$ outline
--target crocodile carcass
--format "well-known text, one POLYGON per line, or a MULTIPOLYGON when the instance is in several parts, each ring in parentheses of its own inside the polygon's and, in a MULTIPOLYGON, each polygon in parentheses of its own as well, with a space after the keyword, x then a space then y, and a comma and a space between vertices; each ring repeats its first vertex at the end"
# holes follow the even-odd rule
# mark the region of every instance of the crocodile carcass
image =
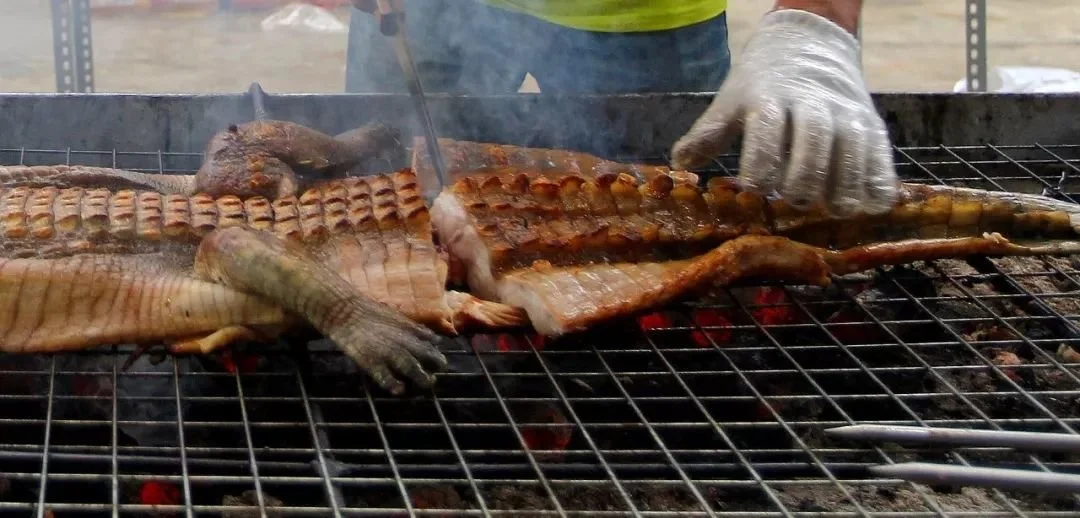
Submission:
POLYGON ((56 352, 105 344, 170 342, 177 352, 207 352, 239 340, 261 340, 297 325, 310 325, 332 339, 384 387, 397 391, 402 388, 393 371, 424 385, 431 381, 422 365, 440 370, 446 362, 436 348, 436 331, 450 335, 470 323, 490 327, 522 325, 522 311, 446 290, 447 262, 433 241, 428 209, 417 193, 415 175, 406 171, 393 174, 319 181, 299 195, 278 198, 169 194, 146 190, 81 187, 5 187, 0 195, 0 350, 6 352, 56 352))
POLYGON ((207 146, 201 166, 195 175, 146 173, 120 169, 72 165, 18 166, 0 166, 0 186, 106 187, 112 189, 144 189, 166 194, 192 195, 202 193, 218 196, 229 194, 245 198, 252 196, 275 198, 298 194, 313 181, 344 177, 348 172, 379 170, 365 165, 403 152, 398 130, 380 123, 373 123, 333 136, 287 121, 268 120, 232 125, 214 135, 207 146))
MULTIPOLYGON (((523 174, 532 178, 543 176, 549 179, 567 176, 593 178, 606 174, 626 173, 647 180, 660 176, 669 176, 675 181, 696 184, 701 180, 695 173, 673 170, 665 166, 625 163, 604 159, 584 152, 560 149, 536 148, 510 145, 439 138, 437 142, 444 159, 447 172, 452 177, 523 174)), ((413 142, 411 167, 420 178, 436 178, 425 139, 418 137, 413 142)))
POLYGON ((660 173, 643 182, 628 174, 570 175, 541 175, 505 170, 498 174, 464 175, 439 195, 432 208, 432 220, 442 243, 463 262, 470 291, 480 297, 525 309, 535 330, 550 336, 583 330, 602 321, 639 312, 710 287, 749 278, 786 279, 816 285, 828 284, 831 274, 845 274, 889 264, 977 254, 993 255, 1080 254, 1080 206, 1040 196, 991 192, 959 188, 901 184, 901 196, 891 211, 883 215, 842 218, 830 217, 824 210, 796 211, 782 201, 739 190, 731 179, 713 178, 704 189, 660 173))

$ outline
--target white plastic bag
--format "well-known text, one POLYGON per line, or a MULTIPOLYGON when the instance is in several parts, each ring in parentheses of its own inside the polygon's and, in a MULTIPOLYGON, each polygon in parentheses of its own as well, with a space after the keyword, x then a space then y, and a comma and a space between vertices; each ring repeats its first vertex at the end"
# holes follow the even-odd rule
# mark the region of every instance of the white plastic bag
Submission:
POLYGON ((314 5, 303 3, 289 3, 260 22, 262 30, 267 32, 280 29, 295 30, 305 32, 330 34, 347 32, 348 28, 332 12, 314 5))
MULTIPOLYGON (((987 77, 987 91, 1002 93, 1073 93, 1080 92, 1080 72, 1061 68, 1043 67, 1005 66, 1007 67, 995 67, 987 77)), ((966 79, 962 79, 954 85, 953 92, 966 92, 966 79)))

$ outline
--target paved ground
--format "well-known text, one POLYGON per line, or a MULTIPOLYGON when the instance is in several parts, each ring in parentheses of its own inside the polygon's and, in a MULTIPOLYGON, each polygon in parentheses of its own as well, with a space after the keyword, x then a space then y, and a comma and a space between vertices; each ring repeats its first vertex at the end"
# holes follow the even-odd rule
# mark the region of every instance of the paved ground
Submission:
MULTIPOLYGON (((345 35, 262 33, 258 25, 264 14, 229 15, 94 16, 93 27, 97 91, 122 92, 241 92, 255 79, 269 91, 339 92, 344 83, 345 35)), ((869 82, 874 90, 947 91, 964 75, 963 0, 867 0, 863 28, 865 39, 864 62, 869 82)), ((1080 69, 1080 37, 1075 34, 1080 15, 1072 0, 990 0, 989 28, 991 65, 1040 65, 1080 69)), ((55 91, 49 0, 1 0, 0 13, 0 91, 45 92, 55 91)), ((760 15, 773 3, 766 0, 731 0, 730 20, 734 51, 740 48, 760 15)), ((348 11, 337 12, 347 22, 348 11)))

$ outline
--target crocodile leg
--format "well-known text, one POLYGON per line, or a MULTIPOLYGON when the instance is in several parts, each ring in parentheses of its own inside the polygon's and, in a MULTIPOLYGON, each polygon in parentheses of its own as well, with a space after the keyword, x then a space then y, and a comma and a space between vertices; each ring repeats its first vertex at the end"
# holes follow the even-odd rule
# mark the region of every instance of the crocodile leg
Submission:
POLYGON ((195 272, 198 277, 264 298, 305 319, 320 332, 334 341, 382 387, 394 394, 401 394, 405 385, 394 376, 394 371, 423 387, 431 386, 434 379, 424 368, 424 364, 438 370, 446 369, 446 360, 437 347, 438 335, 358 290, 344 278, 313 257, 303 245, 294 241, 283 240, 268 232, 237 227, 213 231, 201 241, 195 259, 195 272))
POLYGON ((988 234, 981 237, 945 238, 933 239, 916 239, 875 243, 837 251, 819 250, 819 253, 829 266, 833 273, 840 275, 862 271, 881 266, 950 258, 960 258, 974 255, 1023 256, 1049 254, 1059 255, 1080 253, 1080 241, 1052 241, 1034 242, 1030 244, 1012 242, 996 233, 988 234))
POLYGON ((257 332, 247 326, 229 326, 217 330, 208 335, 178 340, 169 344, 169 350, 174 354, 208 354, 216 350, 232 344, 247 341, 255 341, 261 338, 257 332))

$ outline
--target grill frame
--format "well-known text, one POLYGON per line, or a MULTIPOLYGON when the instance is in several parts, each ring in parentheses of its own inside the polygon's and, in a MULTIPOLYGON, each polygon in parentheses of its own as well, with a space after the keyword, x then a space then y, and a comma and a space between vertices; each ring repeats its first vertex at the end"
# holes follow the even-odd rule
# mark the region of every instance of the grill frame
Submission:
MULTIPOLYGON (((841 295, 857 305, 893 343, 853 345, 838 340, 833 327, 812 315, 809 302, 794 296, 786 302, 811 321, 798 324, 764 325, 755 314, 756 307, 737 301, 733 307, 753 324, 728 328, 732 332, 752 331, 762 339, 755 345, 717 343, 708 329, 695 325, 641 331, 644 350, 593 342, 580 349, 540 350, 530 341, 525 351, 493 353, 473 351, 450 354, 473 358, 480 371, 447 373, 430 401, 435 419, 411 426, 386 415, 401 400, 371 394, 364 380, 360 397, 314 395, 302 355, 267 352, 297 359, 296 371, 223 374, 180 372, 180 362, 165 360, 172 368, 156 376, 171 379, 174 394, 156 399, 177 406, 177 420, 163 423, 175 429, 178 448, 119 446, 120 424, 116 419, 78 420, 57 418, 54 411, 61 402, 86 397, 59 395, 60 378, 84 372, 57 368, 58 356, 48 360, 48 369, 0 370, 0 376, 45 376, 44 395, 14 396, 0 393, 0 404, 16 399, 45 403, 40 445, 0 446, 0 464, 38 460, 38 473, 11 474, 8 478, 38 483, 38 501, 0 501, 0 510, 34 510, 43 517, 45 503, 57 512, 148 512, 152 507, 122 502, 123 481, 148 479, 122 468, 140 463, 132 454, 168 454, 178 461, 180 473, 159 479, 176 481, 184 504, 158 508, 187 514, 224 512, 229 507, 192 503, 207 486, 246 482, 258 493, 257 510, 270 510, 266 496, 291 481, 318 488, 327 495, 325 505, 281 508, 289 514, 432 516, 520 516, 521 512, 499 512, 488 500, 472 498, 470 513, 416 508, 405 496, 400 507, 347 506, 348 495, 372 484, 408 496, 418 483, 456 481, 483 495, 492 477, 533 476, 513 483, 536 486, 554 508, 537 516, 889 516, 873 512, 859 488, 901 487, 913 492, 928 509, 907 516, 1066 516, 1080 505, 1077 499, 1061 499, 1062 510, 1039 510, 1000 491, 986 491, 1002 510, 951 513, 941 494, 907 483, 858 476, 868 464, 897 461, 886 446, 811 446, 803 434, 812 428, 861 422, 904 424, 1014 426, 1018 422, 991 417, 977 403, 988 395, 960 389, 942 371, 987 370, 1010 386, 997 395, 1019 395, 1044 416, 1024 422, 1076 434, 1080 412, 1062 415, 1043 404, 1043 396, 1080 397, 1080 378, 1044 346, 1051 342, 1080 344, 1075 314, 1063 315, 1044 299, 1071 294, 1034 294, 1017 275, 1004 271, 993 260, 975 259, 971 267, 983 271, 968 276, 944 275, 945 280, 1001 326, 1015 334, 1042 363, 1012 370, 1052 368, 1067 377, 1075 389, 1053 393, 1025 389, 990 358, 931 307, 932 299, 920 297, 904 284, 903 272, 880 274, 928 317, 921 319, 883 319, 844 289, 841 295), (524 403, 561 404, 566 419, 580 436, 577 450, 562 453, 574 459, 596 456, 592 467, 583 461, 554 467, 548 458, 558 452, 525 450, 525 429, 512 406, 524 403), (978 417, 967 420, 928 420, 911 407, 918 398, 942 398, 942 394, 898 391, 882 378, 900 370, 927 371, 978 417), (182 404, 222 398, 185 396, 180 383, 191 377, 212 377, 234 385, 240 420, 224 424, 186 420, 182 404), (375 442, 363 455, 384 455, 384 464, 355 467, 361 475, 340 475, 328 437, 338 427, 374 431, 375 442), (556 488, 582 486, 585 482, 565 480, 575 475, 607 480, 626 511, 606 513, 566 504, 556 488), (497 459, 500 454, 462 447, 463 435, 484 427, 507 431, 525 456, 512 467, 476 459, 497 459), (450 447, 437 452, 444 464, 418 467, 413 461, 417 448, 395 448, 393 437, 410 427, 445 433, 450 447), (644 484, 650 488, 683 487, 702 508, 696 515, 648 507, 633 490, 644 484), (96 502, 56 503, 48 485, 67 479, 104 481, 109 496, 96 502), (850 508, 822 514, 816 503, 801 509, 783 496, 794 485, 832 488, 850 508), (887 401, 904 409, 910 420, 856 421, 845 408, 853 400, 867 398, 887 401), (110 427, 111 444, 97 447, 53 444, 59 427, 92 425, 110 427), (617 388, 614 396, 571 396, 562 370, 589 357, 593 367, 571 373, 587 382, 600 377, 617 388), (694 370, 683 356, 701 355, 702 349, 690 343, 672 346, 662 333, 695 331, 709 340, 705 351, 728 366, 727 370, 694 370), (210 449, 190 446, 194 432, 204 427, 240 427, 243 447, 210 449), (1033 316, 1001 316, 990 304, 998 299, 975 294, 966 283, 994 277, 998 288, 1033 316), (309 446, 288 448, 256 447, 265 428, 304 427, 311 439, 309 446), (842 417, 834 420, 791 420, 777 405, 820 400, 842 417), (252 406, 298 402, 306 419, 265 423, 249 418, 252 406), (599 438, 610 436, 610 427, 628 431, 640 427, 653 444, 628 452, 599 446, 599 438), (297 397, 245 396, 245 380, 293 378, 297 397), (716 488, 740 494, 748 488, 760 490, 766 509, 716 508, 716 488), (674 448, 672 433, 710 430, 729 451, 674 448), (916 343, 904 339, 888 325, 933 325, 951 335, 951 342, 916 343), (948 345, 967 350, 981 366, 933 365, 922 351, 948 345), (727 422, 715 416, 715 404, 755 403, 766 411, 759 421, 727 422), (822 382, 858 374, 874 382, 881 393, 832 394, 822 382), (868 364, 864 351, 898 347, 922 365, 898 367, 868 364), (327 422, 323 407, 341 404, 343 399, 367 409, 370 422, 327 422), (778 432, 794 441, 791 449, 748 448, 738 445, 746 433, 778 432), (546 397, 508 396, 502 379, 539 379, 554 391, 546 397), (476 424, 452 416, 460 405, 485 403, 505 420, 501 423, 476 424), (597 404, 617 405, 621 400, 639 422, 593 423, 589 414, 597 404), (664 422, 653 418, 657 405, 688 404, 700 414, 697 422, 664 422), (810 387, 807 393, 776 395, 761 379, 782 374, 798 377, 810 387), (744 394, 699 396, 705 374, 711 378, 732 378, 745 388, 744 394), (854 367, 840 368, 804 367, 801 353, 840 352, 854 367), (682 396, 637 396, 637 384, 659 377, 670 377, 682 396), (781 332, 815 328, 835 343, 791 346, 779 338, 781 332), (491 397, 457 396, 448 388, 456 377, 480 381, 491 387, 491 397), (790 366, 747 368, 742 356, 755 350, 777 352, 790 366), (51 469, 62 462, 107 463, 107 474, 56 474, 51 469), (513 356, 534 359, 540 371, 510 374, 500 360, 513 356), (1030 339, 1019 326, 1037 320, 1053 323, 1052 338, 1030 339), (660 371, 625 369, 625 358, 646 355, 659 360, 660 371), (211 476, 194 474, 207 466, 221 470, 242 468, 246 460, 249 475, 211 476), (203 455, 234 453, 227 463, 214 464, 203 455), (455 471, 449 460, 460 466, 460 476, 439 478, 429 474, 455 471), (809 473, 819 477, 805 481, 776 475, 809 473), (267 475, 307 468, 308 475, 267 475), (296 449, 312 456, 310 463, 300 462, 296 449), (643 462, 625 461, 643 455, 643 462)), ((896 148, 897 166, 904 179, 1003 188, 1025 179, 1030 189, 1043 189, 1076 203, 1069 189, 1060 190, 1056 179, 1080 179, 1080 146, 988 146, 896 148), (1013 174, 987 175, 986 168, 1007 168, 1013 174)), ((200 159, 200 153, 45 150, 0 148, 0 163, 99 163, 151 172, 192 172, 200 159)), ((114 385, 126 375, 117 371, 129 349, 117 346, 104 351, 73 353, 67 357, 104 355, 112 359, 107 375, 114 385)), ((1080 470, 1080 463, 1049 460, 1052 455, 1019 455, 1029 467, 1080 470)), ((945 459, 964 465, 987 449, 949 449, 945 459)), ((1080 272, 1057 267, 1047 271, 1080 288, 1080 272)), ((717 160, 715 174, 732 174, 737 157, 729 155, 717 160)), ((27 425, 30 420, 0 416, 0 426, 27 425)), ((904 450, 923 459, 943 452, 917 448, 904 450)), ((108 399, 113 418, 124 399, 115 392, 108 399)), ((324 347, 315 346, 311 356, 335 356, 324 347)))
MULTIPOLYGON (((459 341, 462 351, 450 354, 480 370, 445 374, 434 396, 420 399, 430 405, 428 421, 400 420, 408 401, 373 395, 361 379, 358 394, 325 396, 307 372, 315 361, 339 357, 322 343, 303 353, 270 347, 263 356, 291 364, 291 370, 250 373, 182 372, 196 361, 166 359, 166 371, 140 377, 164 379, 174 392, 149 401, 176 406, 178 418, 163 425, 174 430, 179 447, 121 446, 122 427, 139 423, 116 421, 125 399, 114 392, 103 399, 110 415, 104 418, 57 418, 63 403, 92 398, 62 394, 69 377, 90 371, 64 369, 65 358, 99 358, 108 364, 102 374, 112 382, 137 375, 117 372, 131 348, 115 347, 48 358, 38 369, 1 369, 0 377, 33 375, 44 379, 44 393, 19 396, 0 392, 0 428, 41 424, 41 441, 22 445, 0 444, 0 467, 37 463, 36 470, 0 469, 14 485, 38 487, 36 498, 0 498, 0 511, 72 511, 122 514, 152 511, 149 506, 126 503, 127 481, 145 482, 154 465, 179 471, 160 480, 176 481, 183 504, 157 508, 188 515, 237 509, 195 502, 208 487, 238 484, 257 490, 256 510, 267 513, 268 497, 292 482, 325 496, 323 504, 281 509, 290 514, 520 516, 522 511, 497 511, 493 499, 462 495, 472 511, 418 509, 409 498, 419 483, 454 481, 478 494, 495 479, 535 487, 554 510, 528 512, 532 516, 1070 516, 1080 504, 1077 498, 1061 497, 1050 511, 1001 491, 985 491, 1000 510, 970 509, 923 486, 866 477, 865 466, 899 458, 891 446, 845 445, 802 435, 819 428, 861 422, 1012 427, 1024 425, 1076 434, 1080 412, 1061 413, 1049 408, 1043 399, 1080 397, 1079 375, 1054 355, 1052 343, 1080 344, 1076 312, 1063 313, 1047 299, 1075 294, 1034 292, 1025 281, 1030 277, 1056 277, 1080 288, 1080 271, 1055 263, 1032 275, 1010 273, 994 260, 974 259, 969 275, 948 274, 938 261, 931 267, 958 295, 1018 338, 975 343, 954 329, 957 319, 943 318, 934 305, 949 297, 923 297, 913 292, 903 272, 880 275, 926 317, 884 319, 873 304, 891 304, 892 298, 866 303, 846 289, 840 293, 893 343, 845 344, 833 329, 843 328, 814 316, 814 305, 787 287, 789 305, 810 322, 766 326, 757 319, 759 308, 736 300, 733 309, 751 322, 726 328, 733 333, 752 333, 760 338, 751 344, 718 344, 708 330, 695 323, 637 332, 645 341, 624 347, 594 341, 558 349, 530 347, 514 352, 479 352, 459 341), (560 452, 525 450, 525 431, 516 404, 557 403, 578 437, 561 465, 550 458, 560 452), (569 477, 607 480, 612 505, 621 503, 625 512, 584 510, 559 490, 589 485, 565 481, 569 477), (861 488, 902 488, 927 508, 920 512, 877 512, 861 488), (94 479, 107 487, 106 495, 91 502, 55 502, 56 483, 94 479), (982 409, 984 399, 1016 396, 1035 405, 1039 418, 1002 419, 982 409), (643 485, 653 494, 663 487, 683 487, 682 500, 705 506, 697 514, 649 507, 656 503, 634 491, 643 485), (417 464, 425 449, 395 446, 398 436, 422 429, 447 435, 433 462, 417 464), (1063 373, 1071 390, 1030 390, 1009 375, 1040 369, 1063 373), (929 419, 913 408, 923 400, 953 400, 977 415, 964 419, 929 419), (849 407, 863 400, 896 404, 910 419, 855 420, 849 407), (983 351, 987 346, 1025 346, 1039 362, 1003 369, 983 351), (196 419, 184 406, 235 403, 238 418, 226 423, 196 419), (898 390, 890 376, 922 371, 950 392, 898 390), (1006 386, 989 393, 956 387, 955 373, 988 372, 1006 386), (397 507, 351 506, 346 500, 375 486, 403 498, 397 507), (797 485, 831 489, 836 511, 796 500, 786 490, 797 485), (182 383, 195 377, 233 386, 236 396, 190 396, 182 383), (295 429, 311 441, 302 447, 258 447, 270 429, 281 435, 295 429), (950 336, 946 340, 911 341, 889 326, 928 325, 950 336), (107 429, 108 444, 66 445, 65 430, 107 429), (841 419, 790 418, 790 406, 820 401, 841 419), (238 430, 240 447, 200 447, 200 432, 238 430), (727 421, 716 406, 758 404, 764 413, 758 420, 727 421), (676 438, 705 430, 727 448, 675 448, 676 438), (43 401, 42 419, 3 416, 9 402, 43 401), (831 388, 838 377, 865 377, 879 392, 838 393, 831 388), (939 365, 926 351, 957 348, 967 352, 974 364, 939 365), (790 448, 746 448, 747 437, 773 433, 793 441, 790 448), (599 423, 592 414, 621 403, 638 422, 599 423), (524 452, 519 455, 498 447, 468 447, 491 429, 524 452), (916 365, 876 365, 867 354, 893 349, 915 360, 916 365), (642 396, 641 384, 667 377, 682 395, 642 396), (569 377, 603 381, 615 389, 605 395, 582 395, 569 377), (294 396, 261 396, 251 382, 261 380, 296 387, 294 396), (514 380, 539 380, 552 391, 544 396, 516 396, 514 380), (781 335, 812 331, 826 336, 832 344, 790 345, 781 335), (807 384, 792 394, 776 394, 767 379, 790 375, 807 384), (301 418, 260 421, 268 403, 280 409, 299 404, 301 418), (469 421, 460 410, 471 405, 485 405, 504 422, 469 421), (832 352, 849 362, 847 367, 807 366, 806 356, 832 352), (644 446, 631 450, 603 446, 617 432, 644 438, 644 446), (709 396, 703 378, 734 381, 744 391, 709 396), (367 448, 339 447, 342 429, 367 434, 367 448), (1022 307, 1029 316, 1003 316, 994 305, 1004 298, 1022 307), (655 418, 658 407, 683 408, 683 419, 668 421, 655 418), (71 465, 102 466, 101 473, 55 473, 71 465), (787 365, 760 364, 747 357, 773 352, 787 365), (335 411, 345 406, 368 413, 342 423, 335 411), (1049 337, 1030 338, 1025 327, 1036 321, 1048 329, 1049 337), (693 360, 707 355, 727 369, 699 368, 693 360), (245 471, 247 475, 210 476, 197 474, 206 469, 245 471), (997 296, 973 292, 978 282, 992 282, 997 296), (684 339, 694 331, 709 341, 702 349, 684 339), (467 381, 482 382, 492 395, 476 396, 467 381), (643 356, 658 361, 657 371, 640 368, 643 356), (539 370, 508 373, 531 359, 539 370), (344 466, 338 458, 376 459, 344 466), (680 346, 664 335, 683 336, 680 346), (230 455, 216 462, 207 455, 230 455), (794 478, 816 472, 817 479, 794 478), (521 456, 513 465, 501 459, 521 456)), ((920 145, 896 149, 899 173, 907 180, 1048 193, 1076 202, 1071 183, 1080 178, 1080 148, 1052 138, 1034 145, 920 145)), ((152 172, 193 172, 201 158, 198 145, 165 137, 161 151, 133 152, 24 147, 0 149, 0 164, 67 163, 119 167, 152 172)), ((918 120, 919 110, 896 110, 915 97, 877 97, 892 110, 891 127, 899 140, 983 142, 1010 125, 1007 121, 978 135, 969 123, 955 130, 896 128, 897 121, 918 120)), ((940 119, 956 123, 951 106, 999 108, 1011 114, 1050 99, 1067 105, 1076 99, 1035 96, 1007 100, 986 96, 925 97, 922 108, 938 103, 940 119)), ((987 448, 907 448, 903 455, 972 464, 1001 451, 987 448)), ((312 96, 254 96, 256 105, 290 121, 307 122, 318 115, 292 117, 312 96)), ((1080 471, 1080 463, 1049 455, 1002 455, 1030 468, 1080 471)), ((664 131, 630 138, 642 147, 637 157, 661 163, 664 131)), ((690 106, 664 128, 674 132, 702 98, 678 95, 641 108, 638 113, 658 111, 676 100, 690 106)), ((31 122, 29 142, 62 139, 72 142, 93 142, 95 123, 81 134, 36 132, 31 122)), ((517 135, 509 143, 554 145, 573 136, 517 135)), ((197 117, 189 104, 187 123, 162 126, 165 135, 191 130, 191 121, 206 122, 212 109, 197 117)), ((448 123, 448 112, 471 100, 435 101, 436 125, 448 123)), ((482 116, 443 134, 477 139, 482 116)), ((247 96, 206 96, 204 107, 251 103, 247 96)), ((720 158, 711 172, 732 175, 738 158, 720 158)), ((120 102, 112 96, 77 96, 87 104, 120 102)), ((612 100, 584 100, 588 104, 591 113, 609 107, 612 100)), ((548 100, 516 109, 519 122, 548 100)), ((314 126, 331 130, 346 129, 340 117, 314 126)), ((1010 135, 1015 143, 1032 137, 1026 127, 1010 135)), ((160 104, 179 106, 184 99, 161 95, 160 104)), ((128 129, 116 141, 132 142, 135 130, 128 129)), ((21 106, 22 100, 0 98, 0 105, 21 106)), ((372 96, 392 107, 401 98, 372 96)), ((1066 133, 1064 122, 1042 132, 1066 133)), ((678 306, 680 312, 702 305, 692 303, 678 306)), ((53 96, 49 111, 63 107, 53 96)))

